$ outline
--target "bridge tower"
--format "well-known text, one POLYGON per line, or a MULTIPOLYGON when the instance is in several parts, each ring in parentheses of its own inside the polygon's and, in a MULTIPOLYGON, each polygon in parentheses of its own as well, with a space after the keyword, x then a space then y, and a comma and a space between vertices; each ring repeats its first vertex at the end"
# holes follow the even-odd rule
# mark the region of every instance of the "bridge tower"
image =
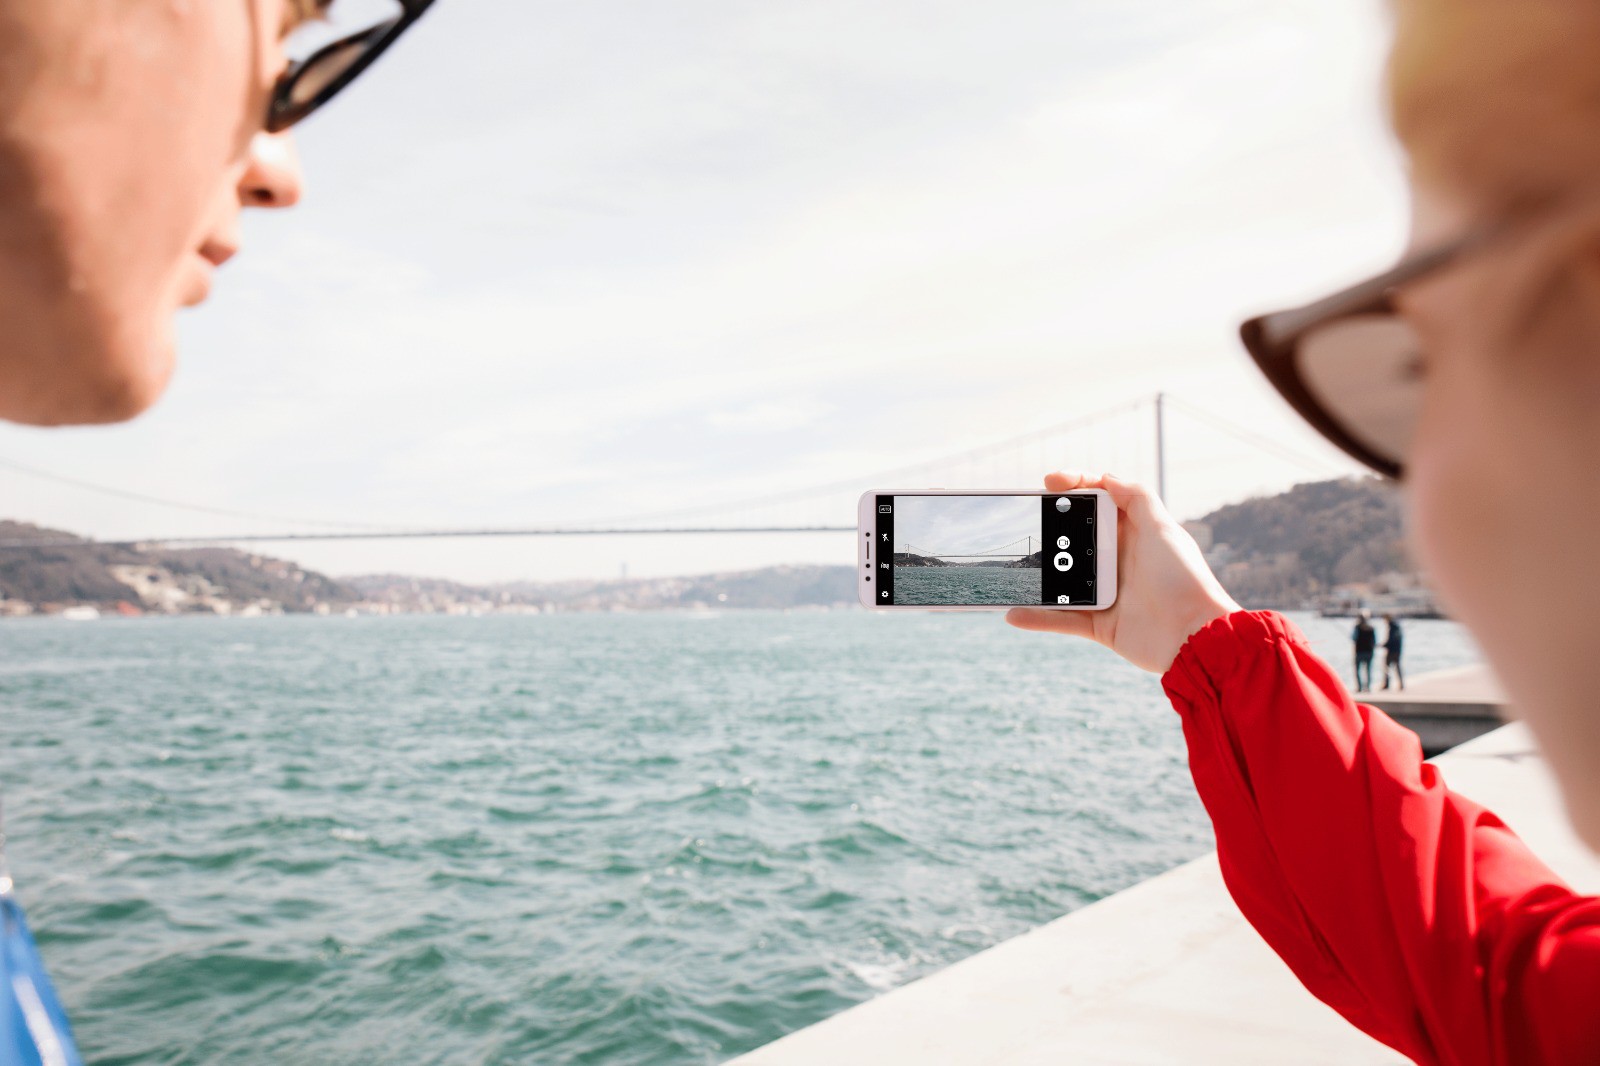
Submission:
POLYGON ((1164 392, 1156 391, 1154 398, 1156 486, 1157 497, 1164 503, 1166 498, 1166 483, 1164 437, 1164 392))

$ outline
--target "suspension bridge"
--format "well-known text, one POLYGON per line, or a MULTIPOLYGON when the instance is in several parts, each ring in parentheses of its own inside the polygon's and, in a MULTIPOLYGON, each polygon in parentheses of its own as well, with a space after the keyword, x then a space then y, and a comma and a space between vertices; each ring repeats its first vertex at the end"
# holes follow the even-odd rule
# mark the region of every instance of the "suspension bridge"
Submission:
POLYGON ((907 554, 944 560, 1002 559, 1020 559, 1030 557, 1042 548, 1042 542, 1031 536, 1027 536, 998 547, 975 553, 969 553, 929 550, 908 543, 897 549, 895 555, 907 554))
POLYGON ((854 517, 856 496, 869 490, 1032 488, 1044 472, 1060 467, 1114 470, 1149 484, 1157 495, 1168 500, 1170 468, 1203 462, 1206 449, 1195 445, 1195 432, 1211 442, 1232 441, 1236 455, 1211 462, 1240 462, 1239 446, 1259 465, 1264 458, 1301 478, 1350 474, 1352 467, 1340 460, 1310 454, 1169 393, 1153 393, 1000 440, 895 468, 753 496, 719 500, 668 512, 625 515, 580 522, 545 522, 474 528, 441 523, 409 527, 257 513, 217 507, 94 482, 0 457, 0 473, 45 482, 62 488, 114 498, 157 510, 248 523, 243 530, 165 535, 131 535, 90 540, 28 535, 0 538, 0 549, 90 545, 149 548, 264 543, 504 538, 842 534, 856 529, 839 519, 854 517), (1190 435, 1175 453, 1171 447, 1174 424, 1190 435))

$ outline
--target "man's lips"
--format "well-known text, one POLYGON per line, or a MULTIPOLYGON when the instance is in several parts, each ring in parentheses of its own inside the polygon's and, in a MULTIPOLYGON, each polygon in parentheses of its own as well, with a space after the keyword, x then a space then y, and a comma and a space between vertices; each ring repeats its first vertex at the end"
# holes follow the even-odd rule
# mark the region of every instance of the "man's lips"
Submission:
POLYGON ((204 302, 211 290, 213 271, 223 265, 237 253, 239 246, 212 238, 203 243, 196 251, 195 268, 189 276, 187 287, 180 300, 183 305, 192 307, 204 302))
POLYGON ((216 267, 221 267, 239 251, 238 246, 215 240, 208 240, 199 249, 199 255, 216 267))

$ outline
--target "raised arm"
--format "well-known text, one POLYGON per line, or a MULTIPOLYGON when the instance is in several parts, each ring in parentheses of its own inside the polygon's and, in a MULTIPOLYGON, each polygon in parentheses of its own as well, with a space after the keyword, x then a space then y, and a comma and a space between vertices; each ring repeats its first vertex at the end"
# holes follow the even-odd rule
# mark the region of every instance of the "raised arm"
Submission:
POLYGON ((1162 681, 1183 722, 1193 777, 1214 824, 1224 879, 1246 917, 1311 991, 1369 1034, 1422 1063, 1600 1063, 1600 901, 1575 895, 1491 812, 1448 789, 1436 768, 1423 762, 1417 736, 1374 708, 1353 702, 1329 666, 1313 655, 1294 624, 1271 612, 1238 612, 1209 623, 1192 637, 1162 681))
POLYGON ((1100 620, 1053 612, 1012 612, 1013 624, 1069 632, 1099 640, 1144 667, 1165 671, 1163 683, 1182 720, 1196 787, 1213 821, 1225 883, 1246 917, 1311 991, 1360 1028, 1421 1063, 1473 1064, 1600 1063, 1600 902, 1574 894, 1488 810, 1448 790, 1436 768, 1423 762, 1417 737, 1374 708, 1354 703, 1330 667, 1314 656, 1294 625, 1272 612, 1241 612, 1219 588, 1185 534, 1149 495, 1113 479, 1059 478, 1051 491, 1104 483, 1122 506, 1119 553, 1125 564, 1117 604, 1100 620))

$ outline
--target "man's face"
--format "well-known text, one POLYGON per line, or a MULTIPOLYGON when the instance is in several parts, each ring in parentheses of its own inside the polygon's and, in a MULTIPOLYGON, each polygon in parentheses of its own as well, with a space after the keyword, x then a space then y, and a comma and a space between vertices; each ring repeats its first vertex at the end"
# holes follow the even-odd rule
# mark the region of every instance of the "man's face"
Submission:
POLYGON ((300 197, 300 177, 290 141, 261 133, 271 87, 284 66, 281 43, 289 24, 284 0, 0 0, 0 317, 8 326, 0 352, 0 418, 34 424, 111 422, 134 416, 158 398, 173 370, 173 313, 206 298, 213 270, 237 250, 238 217, 242 206, 288 206, 300 197))

